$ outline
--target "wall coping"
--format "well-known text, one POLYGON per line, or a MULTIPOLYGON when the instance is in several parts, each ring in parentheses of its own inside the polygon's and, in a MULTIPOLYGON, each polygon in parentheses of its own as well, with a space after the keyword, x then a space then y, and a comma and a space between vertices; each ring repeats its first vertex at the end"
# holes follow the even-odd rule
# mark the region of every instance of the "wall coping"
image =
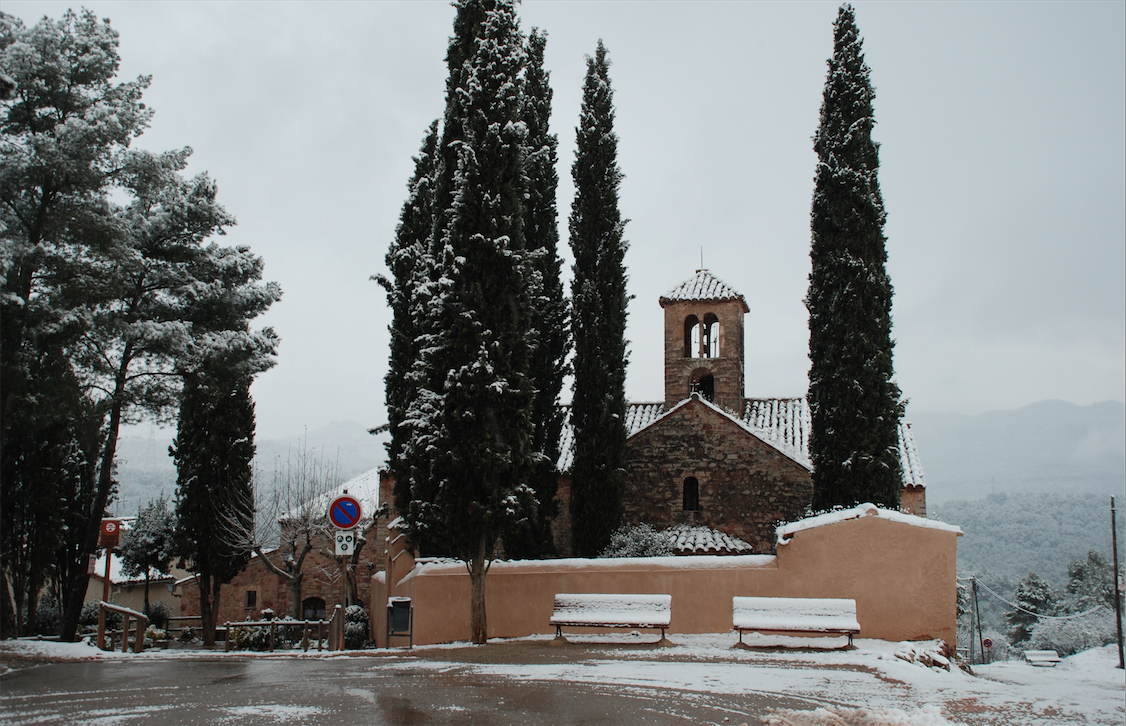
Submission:
POLYGON ((778 527, 776 531, 779 544, 787 544, 796 532, 826 526, 864 517, 875 517, 907 525, 950 532, 960 537, 963 533, 960 527, 902 512, 882 508, 870 503, 864 503, 852 508, 838 510, 792 522, 778 527))

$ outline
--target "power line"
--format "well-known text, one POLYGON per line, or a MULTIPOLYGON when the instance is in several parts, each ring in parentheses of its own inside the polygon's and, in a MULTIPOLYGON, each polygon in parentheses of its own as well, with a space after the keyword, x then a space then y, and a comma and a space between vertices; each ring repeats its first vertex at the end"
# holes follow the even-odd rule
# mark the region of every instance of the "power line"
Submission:
MULTIPOLYGON (((978 579, 977 583, 990 594, 1000 601, 1013 608, 1020 611, 1043 619, 1064 620, 1074 619, 1085 616, 1106 608, 1104 605, 1099 605, 1089 610, 1076 614, 1061 616, 1056 616, 1039 613, 1029 610, 1017 604, 1011 602, 995 592, 978 579)), ((962 581, 969 581, 969 579, 963 578, 958 578, 962 581)))

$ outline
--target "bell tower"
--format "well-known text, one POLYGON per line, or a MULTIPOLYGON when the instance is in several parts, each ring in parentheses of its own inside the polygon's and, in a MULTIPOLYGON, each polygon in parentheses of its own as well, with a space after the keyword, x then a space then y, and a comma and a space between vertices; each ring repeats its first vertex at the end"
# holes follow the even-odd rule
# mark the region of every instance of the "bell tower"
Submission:
POLYGON ((750 311, 743 296, 703 268, 692 277, 660 297, 659 302, 664 311, 665 354, 664 359, 665 389, 665 408, 669 409, 695 392, 722 408, 741 414, 744 398, 744 315, 750 311))

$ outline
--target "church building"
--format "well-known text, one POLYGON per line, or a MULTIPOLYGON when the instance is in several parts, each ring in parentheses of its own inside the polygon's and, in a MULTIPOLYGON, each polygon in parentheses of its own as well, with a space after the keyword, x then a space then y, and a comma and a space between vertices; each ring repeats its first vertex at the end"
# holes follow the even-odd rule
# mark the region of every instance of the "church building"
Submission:
MULTIPOLYGON (((659 298, 664 312, 664 401, 632 404, 628 406, 624 511, 626 524, 646 523, 659 530, 676 527, 706 542, 680 549, 685 552, 774 553, 776 525, 806 517, 813 493, 809 452, 810 412, 805 398, 746 398, 744 394, 744 317, 750 310, 743 296, 705 269, 659 298)), ((902 510, 925 517, 925 484, 909 423, 902 422, 898 433, 903 479, 902 510)), ((560 554, 570 554, 569 479, 573 439, 568 426, 563 433, 558 500, 561 510, 553 528, 560 554)))

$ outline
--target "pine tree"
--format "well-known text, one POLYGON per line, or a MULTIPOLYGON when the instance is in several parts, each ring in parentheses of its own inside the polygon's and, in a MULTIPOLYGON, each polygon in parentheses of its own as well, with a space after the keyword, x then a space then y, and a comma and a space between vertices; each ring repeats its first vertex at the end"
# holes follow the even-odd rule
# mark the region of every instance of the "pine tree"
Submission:
POLYGON ((543 67, 547 34, 533 28, 527 39, 528 63, 525 84, 524 119, 528 129, 525 167, 529 181, 525 218, 525 238, 530 260, 528 288, 532 297, 531 326, 535 341, 530 360, 530 374, 535 390, 532 412, 533 432, 532 447, 538 456, 531 482, 538 503, 537 516, 504 540, 506 555, 515 558, 536 558, 556 553, 551 524, 558 508, 555 501, 558 479, 559 443, 564 417, 558 401, 568 367, 566 361, 570 345, 567 326, 568 313, 561 276, 562 261, 559 257, 556 196, 558 184, 556 168, 558 139, 548 130, 553 93, 550 85, 550 75, 543 67))
POLYGON ((892 286, 885 268, 887 258, 883 228, 886 217, 878 183, 878 145, 871 140, 873 92, 852 7, 844 4, 834 25, 834 44, 814 146, 818 159, 812 208, 812 269, 806 303, 809 313, 811 366, 809 396, 812 423, 810 450, 813 463, 814 509, 865 502, 898 508, 902 483, 897 430, 905 407, 893 378, 891 327, 892 286))
POLYGON ((230 369, 216 364, 205 371, 188 377, 183 390, 177 435, 170 450, 177 466, 176 529, 177 552, 184 565, 198 576, 204 643, 214 643, 222 585, 231 581, 249 562, 249 551, 233 545, 224 537, 219 522, 237 517, 247 529, 253 526, 252 491, 255 422, 254 405, 249 392, 251 376, 231 373, 230 369))
POLYGON ((149 587, 152 570, 167 575, 174 556, 175 548, 175 518, 168 505, 168 501, 162 493, 158 499, 152 500, 143 508, 138 510, 138 516, 132 527, 123 534, 119 548, 124 574, 129 577, 143 575, 145 580, 144 599, 144 613, 149 616, 149 587))
POLYGON ((617 137, 613 130, 614 112, 605 47, 600 40, 594 58, 588 56, 575 159, 572 169, 576 192, 569 224, 570 242, 575 260, 572 286, 574 357, 574 382, 571 418, 574 431, 574 452, 571 493, 572 545, 575 555, 593 557, 604 549, 621 521, 626 430, 625 373, 628 353, 625 332, 628 298, 623 260, 628 245, 623 239, 624 224, 618 209, 618 190, 622 176, 617 165, 617 137))
POLYGON ((1004 614, 1009 627, 1008 638, 1013 645, 1027 642, 1031 636, 1033 627, 1039 620, 1039 615, 1051 615, 1055 613, 1058 598, 1049 584, 1035 573, 1031 573, 1020 582, 1014 594, 1014 603, 1020 607, 1004 614))

